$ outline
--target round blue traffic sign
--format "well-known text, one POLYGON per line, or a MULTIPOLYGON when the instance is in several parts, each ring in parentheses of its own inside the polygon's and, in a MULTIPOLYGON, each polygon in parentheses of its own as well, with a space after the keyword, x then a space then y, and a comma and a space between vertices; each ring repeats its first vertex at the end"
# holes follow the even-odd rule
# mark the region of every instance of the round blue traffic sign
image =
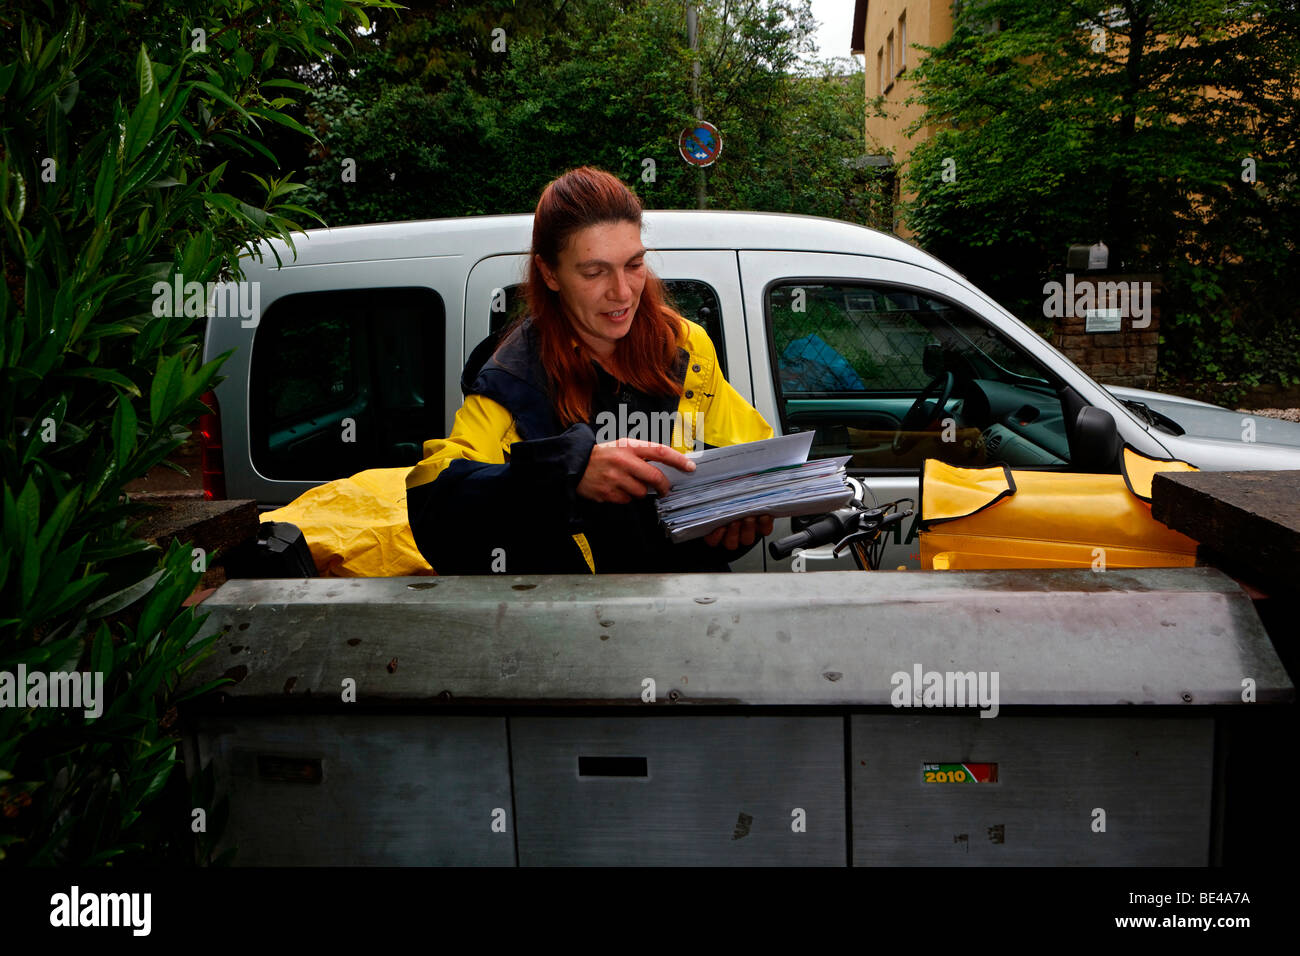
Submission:
POLYGON ((679 138, 679 150, 684 160, 692 165, 703 167, 709 166, 716 161, 722 150, 722 138, 716 127, 704 121, 698 121, 693 125, 684 129, 679 138))

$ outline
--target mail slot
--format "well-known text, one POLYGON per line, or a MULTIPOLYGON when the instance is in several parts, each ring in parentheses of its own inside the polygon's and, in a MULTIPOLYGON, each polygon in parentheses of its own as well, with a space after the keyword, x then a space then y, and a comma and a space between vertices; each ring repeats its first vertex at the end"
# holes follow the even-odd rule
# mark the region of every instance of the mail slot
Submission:
POLYGON ((1086 865, 1205 866, 1209 862, 1214 732, 1211 719, 1043 718, 1004 716, 995 719, 949 716, 912 717, 860 715, 850 719, 855 865, 1086 865))
POLYGON ((665 716, 511 718, 511 735, 521 865, 844 865, 846 858, 842 717, 665 716))
POLYGON ((203 721, 196 736, 204 764, 211 760, 216 770, 218 793, 230 796, 230 815, 219 850, 236 846, 235 865, 514 865, 508 754, 505 717, 333 716, 248 717, 237 721, 203 721))

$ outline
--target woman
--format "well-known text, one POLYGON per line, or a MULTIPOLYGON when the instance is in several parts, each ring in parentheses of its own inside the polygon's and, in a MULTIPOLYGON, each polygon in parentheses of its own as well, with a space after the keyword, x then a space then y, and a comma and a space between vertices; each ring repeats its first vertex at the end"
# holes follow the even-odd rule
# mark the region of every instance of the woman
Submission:
POLYGON ((666 307, 662 284, 644 263, 640 201, 622 182, 604 171, 584 166, 564 174, 545 188, 536 209, 527 290, 529 315, 511 329, 490 356, 472 355, 461 382, 466 398, 448 438, 425 442, 424 458, 406 477, 408 518, 420 551, 439 574, 722 570, 773 528, 770 516, 740 520, 695 541, 672 544, 660 529, 650 489, 665 493, 670 483, 651 461, 690 471, 695 465, 683 455, 693 425, 706 447, 771 438, 772 429, 719 374, 714 347, 702 329, 666 307), (673 433, 678 447, 618 435, 599 443, 611 422, 661 421, 676 411, 688 428, 673 433))

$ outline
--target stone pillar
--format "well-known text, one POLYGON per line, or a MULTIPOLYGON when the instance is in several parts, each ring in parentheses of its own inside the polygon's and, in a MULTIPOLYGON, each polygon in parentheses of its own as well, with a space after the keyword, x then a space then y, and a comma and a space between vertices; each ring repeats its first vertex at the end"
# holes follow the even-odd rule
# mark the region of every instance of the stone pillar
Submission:
POLYGON ((1085 273, 1067 275, 1060 294, 1062 309, 1048 312, 1055 315, 1055 346, 1099 383, 1140 388, 1153 388, 1157 369, 1160 316, 1160 275, 1085 273))

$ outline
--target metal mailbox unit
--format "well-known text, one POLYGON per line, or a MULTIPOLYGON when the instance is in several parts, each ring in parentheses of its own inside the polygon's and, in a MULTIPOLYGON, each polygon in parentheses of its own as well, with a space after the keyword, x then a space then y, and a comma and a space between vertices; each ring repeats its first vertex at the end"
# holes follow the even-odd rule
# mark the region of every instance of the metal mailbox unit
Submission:
POLYGON ((1211 719, 1186 719, 1007 717, 994 720, 898 718, 891 716, 853 716, 851 727, 859 762, 854 769, 854 810, 872 821, 897 821, 904 825, 854 827, 854 861, 883 865, 1204 865, 1209 862, 1213 780, 1214 727, 1211 719), (999 766, 996 785, 922 786, 917 781, 917 754, 935 754, 955 763, 954 753, 999 766), (1093 830, 1094 823, 1105 820, 1106 831, 1093 830))
POLYGON ((223 633, 192 682, 228 675, 233 682, 186 713, 186 768, 211 765, 231 813, 223 839, 243 864, 978 865, 1018 864, 1205 865, 1217 862, 1222 823, 1225 738, 1215 730, 1230 715, 1293 701, 1294 690, 1245 592, 1211 567, 1115 571, 827 572, 791 575, 513 576, 228 582, 202 605, 223 633))
POLYGON ((514 851, 508 840, 492 838, 482 807, 510 807, 510 776, 505 718, 367 714, 337 718, 289 715, 210 723, 198 739, 201 754, 216 765, 219 781, 231 799, 228 831, 239 848, 237 860, 241 865, 514 865, 514 851))

